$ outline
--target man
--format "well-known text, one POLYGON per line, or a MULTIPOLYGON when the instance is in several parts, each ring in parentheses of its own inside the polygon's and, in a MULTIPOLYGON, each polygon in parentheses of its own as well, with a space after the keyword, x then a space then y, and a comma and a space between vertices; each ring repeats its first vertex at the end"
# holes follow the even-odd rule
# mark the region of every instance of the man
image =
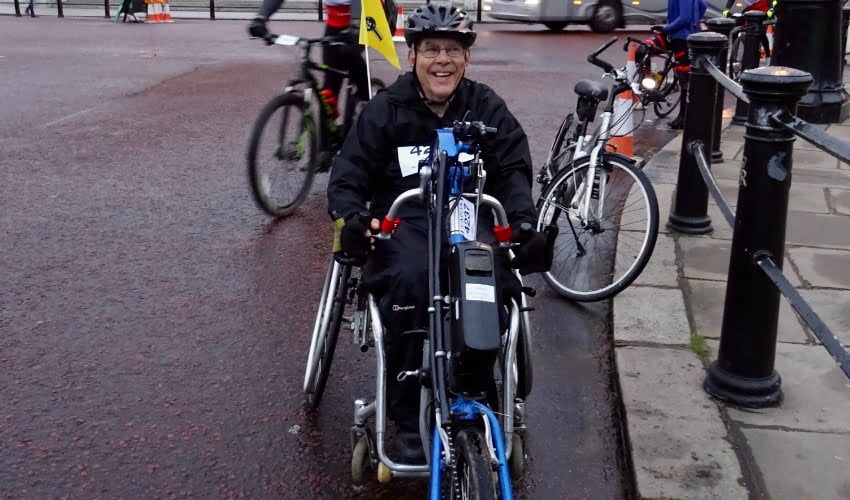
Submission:
MULTIPOLYGON (((399 430, 394 446, 406 462, 424 461, 418 431, 419 383, 410 376, 403 383, 396 380, 397 373, 421 366, 421 346, 406 332, 427 327, 428 314, 427 223, 423 206, 406 205, 400 215, 402 222, 390 240, 383 241, 369 240, 394 199, 405 190, 419 186, 418 160, 426 158, 437 128, 450 127, 455 120, 480 120, 499 131, 483 141, 482 156, 487 173, 485 191, 500 200, 516 233, 521 223, 535 223, 536 211, 531 192, 532 168, 527 136, 504 102, 490 87, 463 77, 476 36, 467 14, 446 3, 431 2, 407 17, 404 34, 409 47, 408 60, 413 69, 367 103, 334 162, 328 186, 329 213, 339 229, 342 252, 348 258, 367 258, 363 271, 364 283, 376 297, 387 332, 388 411, 399 430)), ((543 236, 533 230, 525 243, 514 249, 517 258, 511 263, 523 274, 547 270, 552 258, 543 236)), ((511 273, 506 254, 496 254, 496 277, 501 296, 517 296, 518 281, 511 273)))
POLYGON ((679 111, 678 116, 667 123, 671 129, 683 129, 684 121, 687 100, 689 69, 690 63, 686 40, 689 35, 698 31, 700 21, 705 13, 707 6, 704 0, 668 0, 668 22, 662 29, 669 49, 673 51, 677 65, 675 70, 681 86, 679 111))

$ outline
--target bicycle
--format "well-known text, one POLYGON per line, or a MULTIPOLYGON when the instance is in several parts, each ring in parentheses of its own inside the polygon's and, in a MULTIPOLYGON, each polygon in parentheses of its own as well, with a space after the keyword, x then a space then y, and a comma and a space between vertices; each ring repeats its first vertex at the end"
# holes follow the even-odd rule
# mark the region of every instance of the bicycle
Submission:
POLYGON ((652 31, 657 41, 653 43, 629 37, 624 47, 625 52, 629 50, 631 44, 637 44, 634 79, 632 89, 645 109, 651 104, 656 115, 659 119, 667 117, 678 107, 680 99, 678 94, 681 88, 678 76, 675 70, 676 63, 673 51, 666 49, 660 27, 653 27, 652 31))
POLYGON ((537 231, 557 230, 556 251, 551 270, 544 274, 545 281, 561 295, 572 300, 588 302, 610 298, 623 290, 637 278, 651 257, 657 237, 659 222, 658 203, 653 187, 634 159, 609 150, 608 142, 612 126, 616 96, 633 88, 625 70, 599 59, 598 55, 618 40, 615 36, 587 57, 589 62, 603 69, 615 82, 610 90, 598 82, 586 80, 579 81, 574 88, 578 98, 575 115, 569 113, 559 128, 547 159, 536 179, 543 185, 538 203, 537 231), (606 101, 600 125, 591 135, 587 132, 601 101, 606 101))
MULTIPOLYGON (((753 55, 753 59, 746 61, 744 59, 745 55, 744 42, 746 32, 756 29, 756 25, 748 21, 742 12, 736 12, 732 16, 736 23, 736 27, 729 32, 729 44, 726 62, 726 72, 731 79, 738 81, 741 74, 744 70, 754 68, 759 66, 760 57, 756 51, 753 55)), ((776 17, 761 22, 763 26, 776 25, 776 17)), ((769 58, 770 48, 767 48, 768 53, 764 55, 769 58)))
MULTIPOLYGON (((283 93, 275 97, 264 106, 255 122, 250 136, 247 156, 249 181, 253 198, 259 208, 274 217, 284 217, 293 213, 309 193, 315 174, 329 169, 331 159, 355 121, 358 107, 356 92, 347 71, 314 61, 310 56, 311 49, 318 45, 342 45, 350 43, 337 37, 305 38, 287 35, 270 34, 265 40, 270 44, 299 47, 300 51, 300 75, 288 82, 283 93), (313 72, 341 74, 345 79, 340 94, 342 102, 336 102, 336 97, 321 86, 313 72), (321 160, 317 150, 329 153, 321 160)), ((372 95, 386 86, 376 78, 371 78, 372 95)))
POLYGON ((341 325, 348 324, 362 353, 374 348, 377 359, 376 396, 369 404, 364 398, 356 399, 352 430, 352 479, 359 484, 365 481, 368 473, 376 470, 379 482, 387 482, 393 477, 429 477, 429 499, 447 498, 512 499, 511 478, 522 474, 525 459, 522 435, 524 424, 524 403, 532 384, 529 308, 526 295, 533 295, 533 290, 524 287, 519 302, 511 298, 506 331, 502 331, 498 320, 500 306, 493 298, 495 287, 493 247, 479 241, 471 229, 476 227, 480 207, 494 213, 494 233, 499 247, 510 249, 512 232, 504 209, 496 199, 483 193, 486 172, 479 153, 478 139, 494 130, 479 122, 456 122, 452 128, 438 129, 428 158, 420 166, 420 187, 403 192, 395 199, 382 222, 378 239, 387 239, 402 222, 398 217, 401 207, 416 200, 423 203, 428 216, 429 276, 429 323, 427 331, 404 332, 422 339, 422 367, 392 375, 400 380, 414 376, 420 383, 420 438, 426 454, 426 464, 401 464, 389 457, 384 447, 387 415, 384 328, 375 298, 363 287, 359 272, 343 259, 333 258, 325 281, 305 369, 304 390, 311 407, 317 408, 328 377, 334 349, 341 325), (447 284, 441 276, 441 249, 449 247, 447 284), (374 432, 366 423, 375 416, 374 432), (461 154, 472 155, 470 161, 461 160, 461 154))

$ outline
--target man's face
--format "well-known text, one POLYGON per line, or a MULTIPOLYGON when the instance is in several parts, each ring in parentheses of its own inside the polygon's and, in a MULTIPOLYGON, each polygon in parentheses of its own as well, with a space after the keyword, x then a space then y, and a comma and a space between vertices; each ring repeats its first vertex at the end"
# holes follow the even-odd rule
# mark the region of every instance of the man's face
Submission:
POLYGON ((461 43, 451 38, 428 38, 419 42, 418 46, 409 51, 408 58, 422 87, 425 98, 432 101, 441 102, 449 98, 459 84, 469 60, 469 50, 465 49, 461 43))

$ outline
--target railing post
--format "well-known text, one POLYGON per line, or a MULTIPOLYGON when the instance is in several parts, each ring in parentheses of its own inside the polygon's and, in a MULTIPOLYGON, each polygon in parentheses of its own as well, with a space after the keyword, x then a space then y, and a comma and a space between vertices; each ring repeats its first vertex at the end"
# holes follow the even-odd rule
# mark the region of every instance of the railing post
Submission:
POLYGON ((792 67, 809 72, 815 81, 798 105, 798 117, 811 123, 838 123, 850 117, 850 96, 844 87, 841 75, 844 47, 839 47, 841 36, 841 6, 845 0, 780 0, 776 9, 777 21, 774 37, 774 49, 771 60, 772 65, 792 67))
MULTIPOLYGON (((323 2, 322 0, 318 0, 317 3, 317 7, 318 21, 323 21, 324 12, 323 9, 323 2)), ((394 26, 389 28, 394 29, 394 26)))
POLYGON ((841 54, 842 63, 841 66, 841 80, 843 83, 844 67, 847 63, 847 48, 848 28, 850 28, 850 6, 846 2, 842 8, 841 54))
POLYGON ((57 0, 57 17, 62 18, 64 17, 62 0, 57 0))
POLYGON ((211 20, 215 20, 216 19, 215 14, 215 0, 210 0, 209 5, 210 18, 211 20))
MULTIPOLYGON (((760 45, 766 29, 763 23, 767 18, 767 13, 760 11, 750 11, 743 14, 746 24, 752 27, 745 30, 742 34, 743 53, 741 63, 741 73, 746 70, 759 67, 760 63, 760 45)), ((748 107, 747 103, 737 99, 735 113, 732 119, 732 123, 738 125, 743 125, 747 122, 748 107)))
MULTIPOLYGON (((715 118, 713 134, 713 143, 711 163, 719 163, 723 162, 723 155, 720 149, 720 143, 722 124, 722 113, 724 108, 725 92, 723 86, 718 86, 718 90, 715 109, 715 118)), ((707 19, 706 24, 709 30, 724 35, 727 39, 730 32, 735 28, 736 24, 733 19, 722 17, 707 19)), ((728 50, 723 50, 718 57, 717 62, 717 66, 722 69, 726 67, 728 56, 728 50)))
POLYGON ((110 19, 111 18, 110 13, 110 7, 109 0, 104 0, 104 10, 105 14, 104 15, 106 19, 110 19))
POLYGON ((718 357, 709 367, 703 388, 711 395, 740 406, 757 408, 777 405, 782 401, 781 378, 774 368, 780 292, 756 264, 756 257, 769 254, 781 270, 783 261, 789 190, 791 185, 792 151, 795 138, 793 132, 772 121, 769 115, 782 109, 793 114, 800 99, 814 79, 806 72, 784 67, 764 67, 744 72, 741 78, 743 89, 750 101, 732 244, 718 357))
POLYGON ((689 35, 687 42, 691 57, 687 107, 685 109, 685 125, 683 133, 675 199, 666 225, 670 230, 691 234, 704 234, 712 231, 711 220, 707 214, 708 200, 708 190, 703 180, 696 160, 691 152, 690 145, 693 141, 702 141, 707 152, 712 149, 716 95, 718 84, 706 69, 706 61, 710 60, 716 63, 717 58, 727 45, 726 37, 718 33, 708 32, 700 32, 689 35))

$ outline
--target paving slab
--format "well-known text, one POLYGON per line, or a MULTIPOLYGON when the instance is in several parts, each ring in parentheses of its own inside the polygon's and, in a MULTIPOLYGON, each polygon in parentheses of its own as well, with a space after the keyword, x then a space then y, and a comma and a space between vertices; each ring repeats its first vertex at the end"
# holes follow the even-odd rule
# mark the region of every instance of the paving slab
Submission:
POLYGON ((668 233, 670 232, 666 225, 667 220, 669 216, 675 191, 675 184, 661 183, 653 183, 659 205, 659 213, 660 217, 659 232, 662 233, 668 233))
POLYGON ((827 189, 830 204, 837 214, 850 215, 850 189, 827 189))
MULTIPOLYGON (((687 280, 687 285, 690 291, 688 302, 693 319, 695 333, 708 338, 719 338, 721 333, 726 290, 726 283, 721 281, 687 280)), ((787 301, 780 297, 779 312, 779 318, 777 328, 777 336, 780 342, 798 343, 803 344, 811 342, 811 338, 807 336, 806 331, 787 301)))
POLYGON ((633 283, 633 286, 640 285, 674 287, 678 287, 678 274, 676 262, 675 247, 675 240, 661 233, 657 239, 653 253, 647 265, 638 277, 633 283))
POLYGON ((850 434, 850 382, 825 349, 819 345, 806 345, 778 343, 776 353, 775 368, 781 377, 784 400, 780 407, 761 409, 742 409, 728 408, 728 416, 736 421, 749 426, 770 427, 781 427, 786 429, 850 434))
POLYGON ((841 288, 850 289, 850 250, 836 250, 805 247, 795 247, 787 249, 787 253, 791 262, 804 283, 809 287, 822 288, 841 288))
MULTIPOLYGON (((721 240, 706 236, 681 236, 677 239, 683 266, 684 278, 720 281, 725 281, 728 272, 731 246, 729 241, 721 240)), ((720 224, 725 224, 721 219, 720 224)))
POLYGON ((834 156, 822 150, 818 149, 813 150, 807 149, 795 149, 792 154, 792 172, 796 174, 796 166, 803 166, 810 168, 837 170, 839 166, 839 160, 834 156))
POLYGON ((738 460, 728 439, 727 430, 716 405, 701 388, 705 372, 699 359, 690 350, 631 346, 616 348, 616 359, 627 420, 639 498, 692 499, 730 499, 747 498, 747 490, 742 484, 742 475, 738 460))
POLYGON ((761 471, 768 494, 773 500, 790 499, 847 500, 850 496, 850 436, 842 435, 753 428, 743 428, 742 431, 751 449, 752 454, 761 471), (796 471, 803 471, 806 473, 792 473, 796 471))
POLYGON ((850 290, 799 290, 799 292, 804 299, 826 325, 833 334, 845 346, 850 346, 850 306, 850 290))
POLYGON ((631 286, 613 298, 613 320, 615 327, 615 342, 628 342, 683 345, 688 345, 690 341, 690 327, 688 323, 682 292, 678 289, 669 289, 646 286, 631 286))
POLYGON ((850 217, 835 215, 811 214, 811 213, 791 211, 788 216, 786 235, 786 243, 790 244, 826 248, 850 249, 850 217))

